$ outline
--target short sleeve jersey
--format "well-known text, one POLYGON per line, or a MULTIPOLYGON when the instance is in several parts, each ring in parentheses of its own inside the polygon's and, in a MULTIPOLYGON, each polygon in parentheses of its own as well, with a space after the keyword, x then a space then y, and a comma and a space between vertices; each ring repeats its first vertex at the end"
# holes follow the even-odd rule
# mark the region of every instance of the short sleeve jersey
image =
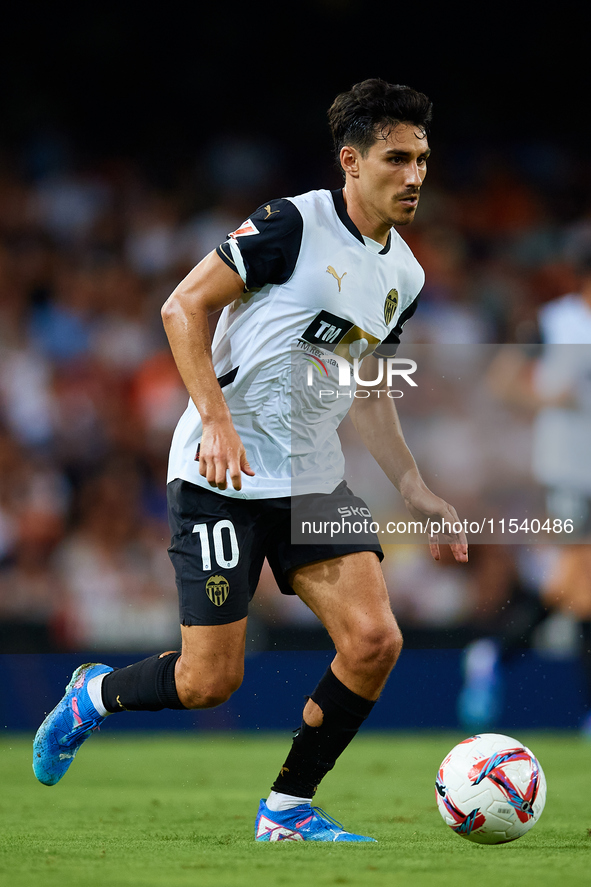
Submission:
MULTIPOLYGON (((344 465, 337 429, 353 402, 352 366, 370 354, 383 357, 394 355, 404 325, 414 312, 425 274, 402 237, 392 228, 385 246, 362 236, 346 212, 342 191, 323 190, 271 201, 258 209, 216 249, 220 258, 241 276, 246 286, 241 297, 223 309, 212 344, 214 368, 255 477, 243 476, 243 490, 226 489, 219 494, 239 498, 268 498, 315 492, 330 493, 343 479, 344 465), (344 373, 349 375, 349 389, 343 387, 344 373)), ((194 459, 202 431, 201 419, 191 400, 175 431, 170 452, 168 481, 181 478, 210 489, 194 459)))

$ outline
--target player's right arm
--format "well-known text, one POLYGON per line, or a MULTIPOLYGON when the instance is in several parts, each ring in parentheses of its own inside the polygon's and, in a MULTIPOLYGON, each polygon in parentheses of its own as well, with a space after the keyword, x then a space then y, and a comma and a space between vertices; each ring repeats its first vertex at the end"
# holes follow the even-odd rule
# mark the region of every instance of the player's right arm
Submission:
POLYGON ((241 472, 254 477, 254 472, 249 466, 243 444, 233 425, 231 415, 214 371, 208 323, 208 315, 220 310, 241 296, 244 290, 244 281, 212 251, 179 284, 164 305, 161 312, 164 326, 176 364, 187 390, 201 417, 203 429, 199 453, 199 472, 215 488, 226 489, 228 471, 233 488, 240 491, 242 485, 241 472))

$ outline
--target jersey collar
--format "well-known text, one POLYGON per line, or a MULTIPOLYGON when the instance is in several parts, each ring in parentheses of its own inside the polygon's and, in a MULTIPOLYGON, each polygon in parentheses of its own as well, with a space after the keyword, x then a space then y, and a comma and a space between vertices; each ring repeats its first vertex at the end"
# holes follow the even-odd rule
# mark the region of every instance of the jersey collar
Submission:
MULTIPOLYGON (((336 212, 340 220, 349 231, 365 246, 365 242, 362 235, 351 219, 347 212, 343 195, 342 189, 337 189, 331 191, 336 212)), ((387 242, 383 248, 378 254, 381 255, 388 253, 391 243, 391 232, 389 232, 387 242)))

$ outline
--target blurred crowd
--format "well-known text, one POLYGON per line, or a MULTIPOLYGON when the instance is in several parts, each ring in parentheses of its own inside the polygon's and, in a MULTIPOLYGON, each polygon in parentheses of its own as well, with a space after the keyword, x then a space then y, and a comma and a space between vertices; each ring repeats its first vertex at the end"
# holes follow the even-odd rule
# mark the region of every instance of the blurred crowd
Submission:
MULTIPOLYGON (((179 632, 174 574, 168 559, 165 484, 169 439, 188 398, 163 334, 159 308, 183 276, 262 202, 313 187, 338 187, 339 175, 326 165, 326 177, 309 181, 294 177, 274 145, 232 138, 213 143, 179 169, 151 169, 121 158, 84 160, 63 137, 44 134, 15 151, 0 152, 0 647, 4 652, 38 650, 155 650, 178 645, 179 632)), ((534 342, 539 306, 578 287, 572 256, 591 228, 591 162, 550 145, 536 144, 498 149, 476 145, 444 148, 433 160, 415 224, 402 232, 426 271, 426 283, 418 312, 405 330, 405 342, 454 344, 534 342)), ((440 566, 430 561, 427 545, 390 547, 385 564, 395 612, 410 634, 467 639, 494 623, 516 588, 539 583, 545 555, 517 546, 476 546, 469 567, 456 567, 446 554, 440 566)), ((281 596, 266 568, 252 609, 252 643, 263 647, 322 634, 316 619, 298 599, 281 596)), ((451 427, 446 441, 447 453, 456 453, 451 427)))

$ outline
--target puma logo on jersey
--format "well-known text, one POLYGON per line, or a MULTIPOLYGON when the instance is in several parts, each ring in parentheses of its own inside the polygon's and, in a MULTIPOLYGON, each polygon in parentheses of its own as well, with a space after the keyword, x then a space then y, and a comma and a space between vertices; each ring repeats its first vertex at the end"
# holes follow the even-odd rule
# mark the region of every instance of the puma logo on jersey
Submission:
POLYGON ((344 272, 343 275, 339 276, 333 266, 329 265, 325 271, 330 274, 337 280, 338 284, 339 294, 341 291, 341 282, 348 272, 344 272))
POLYGON ((267 216, 262 220, 266 220, 273 214, 278 213, 281 211, 279 210, 272 211, 270 205, 267 205, 263 208, 267 211, 267 216))

